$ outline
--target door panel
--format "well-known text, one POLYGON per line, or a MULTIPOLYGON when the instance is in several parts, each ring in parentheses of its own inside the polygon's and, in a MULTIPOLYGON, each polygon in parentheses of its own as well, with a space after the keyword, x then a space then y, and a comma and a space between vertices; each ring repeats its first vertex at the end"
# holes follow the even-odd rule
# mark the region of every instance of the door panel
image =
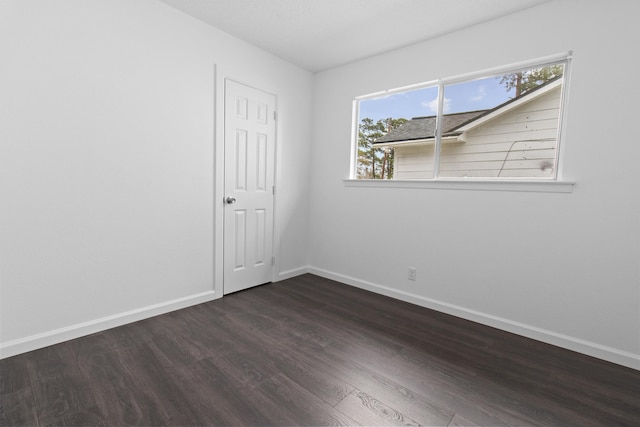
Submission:
POLYGON ((224 244, 224 294, 234 292, 271 281, 273 274, 272 258, 273 244, 273 194, 276 126, 275 119, 276 100, 274 95, 226 79, 225 84, 225 187, 224 244))

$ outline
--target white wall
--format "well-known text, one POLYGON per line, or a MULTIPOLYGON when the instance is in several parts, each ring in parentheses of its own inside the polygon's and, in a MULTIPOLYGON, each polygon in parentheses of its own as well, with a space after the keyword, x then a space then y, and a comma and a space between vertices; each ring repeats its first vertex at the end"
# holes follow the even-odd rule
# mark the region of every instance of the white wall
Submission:
POLYGON ((227 76, 279 95, 278 186, 276 217, 278 278, 296 274, 309 264, 316 273, 640 368, 640 200, 635 167, 640 148, 633 136, 640 88, 633 83, 634 55, 625 48, 639 36, 635 20, 640 6, 632 0, 614 2, 558 0, 427 42, 313 76, 262 51, 203 24, 157 1, 1 0, 0 5, 0 353, 1 357, 121 322, 219 296, 221 269, 217 269, 221 207, 220 153, 221 93, 223 79, 227 76), (357 95, 571 50, 575 52, 565 146, 565 177, 578 183, 571 194, 344 187, 349 167, 351 100, 357 95), (417 282, 406 281, 407 266, 417 266, 417 282))
POLYGON ((312 75, 165 5, 153 0, 73 0, 39 1, 3 0, 0 4, 0 214, 0 345, 4 356, 163 311, 220 296, 222 271, 214 262, 222 256, 213 249, 220 247, 221 192, 221 150, 213 141, 222 141, 222 90, 225 76, 276 94, 279 102, 277 201, 276 218, 278 271, 291 271, 307 265, 308 177, 312 75))
POLYGON ((635 136, 640 88, 632 82, 637 58, 627 47, 640 36, 637 24, 640 3, 633 1, 601 1, 557 0, 439 38, 318 74, 315 81, 310 252, 312 272, 583 352, 640 369, 640 195, 636 165, 640 147, 635 136), (345 187, 343 180, 349 173, 352 98, 358 95, 570 51, 574 53, 565 142, 564 176, 577 183, 571 194, 454 190, 345 187), (411 282, 406 279, 408 266, 417 266, 417 281, 411 282))

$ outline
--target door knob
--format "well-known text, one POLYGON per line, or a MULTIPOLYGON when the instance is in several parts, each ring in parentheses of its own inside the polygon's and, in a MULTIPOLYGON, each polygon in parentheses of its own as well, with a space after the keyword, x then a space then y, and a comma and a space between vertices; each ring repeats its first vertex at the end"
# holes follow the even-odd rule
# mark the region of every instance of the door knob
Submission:
POLYGON ((227 196, 225 200, 226 203, 228 204, 232 204, 236 202, 236 198, 232 196, 227 196))

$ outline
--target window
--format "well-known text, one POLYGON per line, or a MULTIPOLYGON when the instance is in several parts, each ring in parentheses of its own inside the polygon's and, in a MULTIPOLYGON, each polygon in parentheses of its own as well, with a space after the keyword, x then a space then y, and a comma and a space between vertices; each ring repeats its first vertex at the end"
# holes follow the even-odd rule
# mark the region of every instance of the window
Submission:
POLYGON ((558 176, 560 135, 563 103, 570 56, 563 56, 451 78, 441 79, 436 82, 415 85, 357 98, 354 103, 355 113, 355 150, 352 178, 384 180, 476 179, 507 180, 556 180, 558 176))

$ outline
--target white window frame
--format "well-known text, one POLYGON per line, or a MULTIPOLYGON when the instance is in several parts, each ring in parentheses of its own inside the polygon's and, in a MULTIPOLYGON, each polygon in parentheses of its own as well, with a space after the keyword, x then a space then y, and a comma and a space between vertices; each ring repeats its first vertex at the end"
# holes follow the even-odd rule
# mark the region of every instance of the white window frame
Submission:
POLYGON ((566 121, 566 100, 568 96, 573 51, 563 53, 460 75, 406 86, 373 93, 356 97, 353 102, 351 154, 349 178, 344 179, 344 185, 351 187, 408 188, 479 190, 551 192, 572 192, 575 183, 564 179, 562 162, 565 144, 562 139, 566 121), (541 67, 560 63, 564 64, 563 82, 558 126, 554 177, 545 178, 459 178, 439 177, 440 155, 442 143, 441 126, 444 101, 444 87, 451 84, 460 83, 493 75, 508 74, 528 68, 541 67), (434 177, 429 179, 402 180, 364 179, 357 179, 356 174, 358 157, 359 111, 360 101, 422 88, 438 86, 438 109, 436 127, 434 161, 434 177))

